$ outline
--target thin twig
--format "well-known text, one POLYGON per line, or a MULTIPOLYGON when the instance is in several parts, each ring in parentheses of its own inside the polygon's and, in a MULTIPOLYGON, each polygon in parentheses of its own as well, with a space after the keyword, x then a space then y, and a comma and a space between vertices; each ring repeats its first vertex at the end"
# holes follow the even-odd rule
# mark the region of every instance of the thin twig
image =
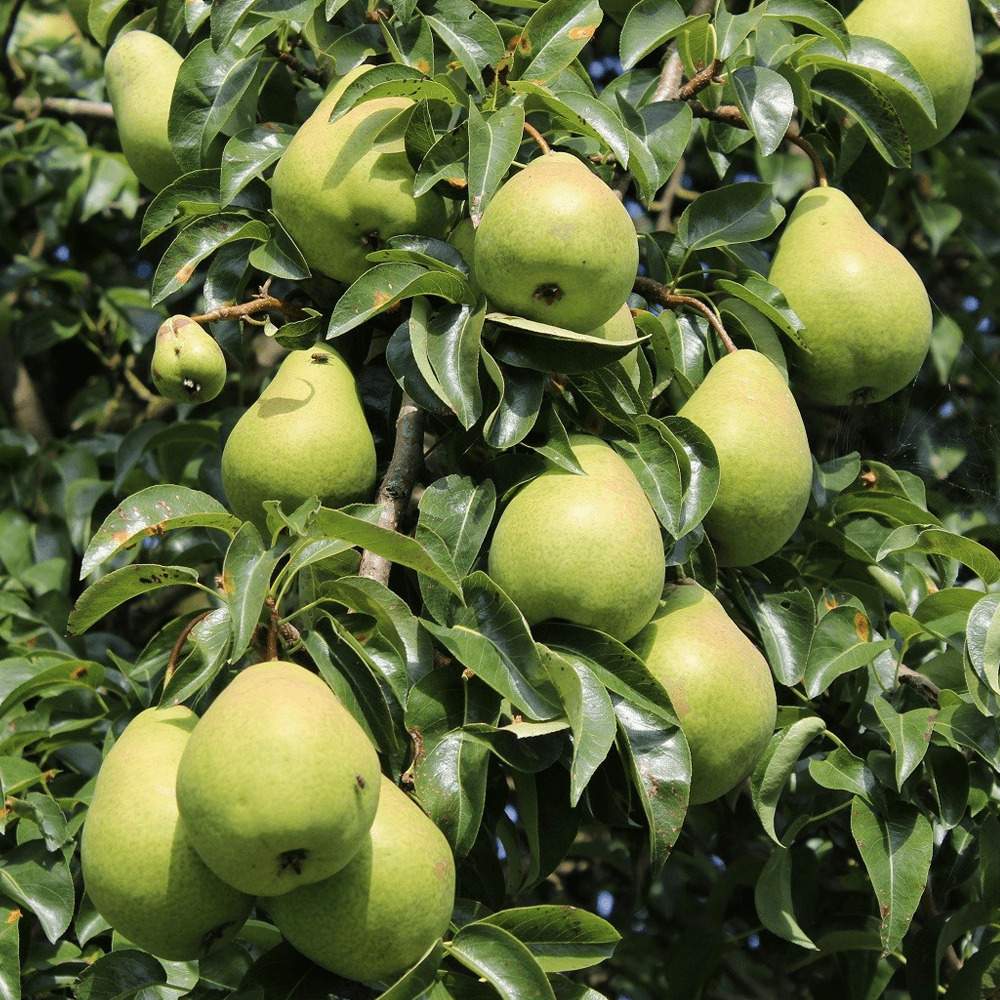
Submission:
POLYGON ((551 152, 550 146, 538 129, 526 121, 523 127, 525 133, 532 138, 542 151, 543 155, 551 152))
MULTIPOLYGON (((408 395, 404 393, 396 422, 396 433, 392 456, 377 494, 376 501, 381 507, 378 523, 380 527, 390 530, 396 530, 409 503, 415 481, 423 460, 423 413, 408 395)), ((390 561, 366 549, 362 554, 358 575, 387 584, 391 566, 390 561)))
POLYGON ((274 45, 269 51, 282 63, 287 66, 295 73, 320 85, 325 86, 328 81, 327 77, 321 70, 310 67, 304 64, 295 56, 291 52, 279 49, 274 45))
POLYGON ((229 319, 239 319, 254 315, 261 312, 273 311, 280 312, 288 318, 301 318, 303 312, 301 308, 265 293, 245 303, 219 307, 208 312, 190 317, 196 323, 206 323, 229 319))
POLYGON ((790 130, 785 135, 786 140, 803 151, 811 160, 818 187, 828 187, 828 179, 824 165, 815 148, 806 140, 790 130))
POLYGON ((691 296, 682 295, 669 292, 662 284, 646 277, 636 277, 633 290, 644 297, 647 301, 656 302, 665 307, 684 306, 700 312, 707 320, 722 342, 728 353, 735 353, 738 349, 726 330, 719 317, 710 307, 700 300, 691 296))
MULTIPOLYGON (((683 76, 683 62, 675 41, 668 48, 657 85, 651 103, 662 101, 674 101, 679 99, 683 76)), ((699 16, 711 12, 714 5, 714 0, 695 0, 688 16, 692 17, 699 16)))
POLYGON ((15 98, 13 105, 14 109, 33 118, 44 112, 71 118, 86 117, 113 120, 114 114, 111 104, 107 102, 70 98, 48 97, 40 99, 22 95, 15 98))
POLYGON ((679 89, 678 96, 683 101, 690 100, 707 87, 713 83, 721 68, 721 64, 716 58, 701 70, 679 89))
POLYGON ((278 659, 278 652, 277 645, 279 626, 279 618, 276 602, 273 597, 269 595, 266 599, 265 603, 268 609, 269 617, 266 639, 265 656, 268 661, 273 661, 278 659))
POLYGON ((932 698, 935 703, 939 701, 941 690, 932 680, 925 675, 909 667, 904 664, 900 663, 897 669, 897 676, 900 681, 909 683, 924 690, 932 698))
POLYGON ((169 683, 175 671, 180 654, 192 630, 212 612, 206 611, 191 618, 180 633, 171 650, 164 675, 164 688, 169 683))

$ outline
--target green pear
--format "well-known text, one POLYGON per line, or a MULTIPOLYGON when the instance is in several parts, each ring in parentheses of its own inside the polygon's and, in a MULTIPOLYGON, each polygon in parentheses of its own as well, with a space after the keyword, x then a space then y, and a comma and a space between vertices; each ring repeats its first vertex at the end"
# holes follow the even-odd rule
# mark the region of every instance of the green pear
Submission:
POLYGON ((364 101, 330 124, 330 114, 347 85, 370 66, 364 66, 342 78, 293 137, 275 169, 271 182, 272 208, 302 252, 310 267, 339 281, 352 282, 371 265, 365 258, 392 236, 410 234, 444 238, 451 223, 451 211, 441 196, 431 191, 415 198, 413 194, 414 171, 405 153, 402 139, 376 138, 384 127, 414 103, 410 99, 396 97, 364 101))
POLYGON ((621 457, 599 439, 582 435, 571 435, 572 452, 587 475, 579 476, 553 466, 520 490, 504 511, 496 527, 489 554, 489 574, 518 606, 530 624, 556 618, 599 629, 625 642, 648 622, 656 607, 664 581, 664 554, 658 521, 638 481, 621 457))
POLYGON ((694 583, 669 587, 654 620, 633 640, 632 649, 644 660, 650 673, 665 687, 688 741, 692 760, 691 804, 701 804, 721 797, 749 775, 773 732, 776 715, 776 697, 771 672, 765 659, 710 593, 694 583))
POLYGON ((215 339, 196 322, 184 315, 174 315, 164 322, 158 330, 151 365, 151 377, 159 393, 169 399, 179 402, 204 402, 215 398, 222 390, 226 377, 226 362, 221 349, 215 339))
POLYGON ((459 252, 471 270, 474 266, 474 254, 475 232, 471 219, 467 217, 460 220, 448 237, 448 242, 459 252))
POLYGON ((355 720, 319 677, 292 663, 272 661, 245 668, 213 702, 194 731, 183 754, 177 777, 177 801, 188 837, 202 859, 219 878, 242 891, 257 895, 279 895, 335 874, 357 853, 373 820, 379 797, 379 764, 376 751, 355 720))
MULTIPOLYGON (((638 335, 635 322, 631 310, 625 303, 612 317, 596 329, 589 331, 591 336, 600 337, 609 341, 621 342, 635 340, 638 335)), ((638 354, 638 347, 621 358, 621 362, 629 376, 634 386, 638 387, 640 380, 638 354)))
POLYGON ((291 352, 282 362, 275 377, 237 423, 226 442, 222 457, 222 480, 231 507, 238 516, 264 526, 265 520, 262 504, 264 500, 281 500, 287 513, 313 495, 333 507, 369 498, 377 474, 374 442, 363 413, 357 387, 350 369, 336 351, 322 343, 310 349, 291 352))
POLYGON ((448 928, 454 902, 455 871, 451 848, 438 828, 403 791, 384 777, 377 813, 363 846, 353 860, 332 878, 267 901, 269 915, 291 945, 315 963, 343 977, 364 982, 381 981, 412 966, 448 928))
POLYGON ((182 60, 181 56, 164 40, 155 34, 136 30, 121 34, 107 54, 105 65, 105 82, 114 113, 122 149, 131 168, 146 187, 156 193, 182 174, 182 170, 174 157, 168 135, 168 121, 173 91, 182 60))
POLYGON ((804 397, 816 403, 838 405, 884 400, 914 380, 928 352, 932 326, 931 306, 921 279, 902 254, 872 229, 848 196, 838 190, 825 187, 811 190, 801 197, 782 235, 770 272, 770 281, 780 289, 805 326, 803 337, 811 353, 793 349, 794 384, 804 397))
POLYGON ((719 458, 720 474, 718 495, 704 522, 720 566, 745 566, 761 561, 780 549, 794 533, 806 509, 811 488, 812 462, 807 436, 798 407, 779 370, 769 359, 755 351, 741 349, 720 359, 678 413, 696 424, 711 440, 719 458))
POLYGON ((139 947, 165 960, 188 961, 205 955, 216 943, 232 938, 248 917, 253 900, 218 879, 197 856, 180 821, 175 794, 176 771, 198 717, 183 706, 142 711, 126 728, 102 763, 84 826, 82 840, 82 868, 87 894, 101 915, 118 931, 139 947))
POLYGON ((638 266, 638 238, 631 218, 612 190, 571 153, 552 153, 540 156, 504 184, 488 204, 475 235, 475 274, 477 282, 493 305, 507 313, 578 332, 589 332, 611 318, 620 308, 632 289, 638 266))
POLYGON ((976 75, 976 48, 968 0, 865 0, 846 18, 850 34, 875 38, 889 44, 901 52, 919 72, 932 94, 936 115, 936 127, 906 99, 893 101, 916 152, 936 144, 952 132, 968 106, 976 75))

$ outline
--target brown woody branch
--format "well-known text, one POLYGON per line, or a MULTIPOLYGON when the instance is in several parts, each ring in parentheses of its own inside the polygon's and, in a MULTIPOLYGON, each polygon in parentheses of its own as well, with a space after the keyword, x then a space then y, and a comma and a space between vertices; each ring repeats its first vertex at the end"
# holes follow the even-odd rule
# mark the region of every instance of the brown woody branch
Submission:
MULTIPOLYGON (((416 477, 423 463, 423 413, 408 395, 404 392, 396 422, 396 433, 392 456, 376 497, 376 502, 381 508, 378 525, 389 530, 396 530, 409 503, 416 477)), ((359 576, 370 578, 387 585, 391 566, 389 560, 366 549, 362 554, 359 570, 359 576)))
POLYGON ((247 302, 229 306, 222 306, 208 312, 190 317, 196 323, 206 323, 229 319, 240 319, 252 316, 262 312, 279 312, 288 318, 293 319, 302 318, 304 314, 303 310, 298 306, 264 293, 247 302))
POLYGON ((714 82, 721 68, 721 64, 716 58, 701 70, 679 89, 678 96, 681 100, 688 101, 714 82))
POLYGON ((912 685, 922 690, 936 705, 939 701, 941 690, 932 680, 925 675, 901 663, 897 667, 898 680, 912 685))
POLYGON ((40 99, 22 95, 15 98, 13 105, 14 109, 33 118, 44 112, 68 118, 96 118, 114 120, 114 114, 111 104, 106 102, 70 98, 48 97, 40 99))
POLYGON ((694 309, 703 315, 724 345, 728 353, 734 353, 738 350, 715 311, 703 302, 695 297, 672 293, 662 284, 646 277, 636 277, 633 290, 648 301, 657 303, 667 308, 678 306, 694 309))
POLYGON ((328 81, 327 77, 321 70, 307 66, 289 51, 279 49, 276 45, 270 48, 273 55, 282 63, 287 66, 295 73, 324 87, 328 81))

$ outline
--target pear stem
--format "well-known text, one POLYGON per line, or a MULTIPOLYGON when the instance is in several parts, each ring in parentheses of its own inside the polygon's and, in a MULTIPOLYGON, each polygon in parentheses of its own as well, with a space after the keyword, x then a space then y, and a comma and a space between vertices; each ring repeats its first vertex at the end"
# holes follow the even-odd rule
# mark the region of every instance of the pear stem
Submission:
POLYGON ((551 153, 551 147, 538 129, 526 121, 523 127, 524 131, 539 147, 544 155, 551 153))
POLYGON ((279 617, 277 609, 277 604, 274 598, 269 595, 266 599, 265 603, 268 609, 269 615, 269 621, 267 631, 265 653, 267 661, 273 661, 278 659, 278 648, 277 641, 278 637, 279 617))
POLYGON ((188 638, 195 627, 209 615, 212 611, 206 611, 196 615, 188 621, 180 633, 171 650, 164 675, 164 689, 168 685, 175 671, 180 654, 188 638))
POLYGON ((726 330, 721 320, 714 310, 697 298, 670 292, 664 285, 645 277, 636 277, 633 290, 650 302, 655 302, 667 308, 681 306, 693 309, 704 316, 723 344, 728 353, 735 353, 738 349, 726 330))
MULTIPOLYGON (((410 397, 404 392, 396 422, 396 434, 392 455, 376 497, 376 503, 382 507, 377 525, 391 531, 396 531, 409 502, 417 475, 423 463, 423 413, 410 397)), ((389 560, 366 549, 362 554, 358 575, 388 585, 391 564, 389 560)))
POLYGON ((290 318, 301 318, 303 312, 300 307, 277 298, 268 294, 261 294, 250 301, 234 305, 218 307, 205 313, 189 317, 196 323, 206 323, 229 319, 242 319, 265 311, 277 311, 290 318))
POLYGON ((825 168, 819 155, 814 147, 800 135, 789 130, 786 134, 786 140, 806 153, 812 163, 816 180, 817 186, 822 187, 828 187, 828 179, 825 168))

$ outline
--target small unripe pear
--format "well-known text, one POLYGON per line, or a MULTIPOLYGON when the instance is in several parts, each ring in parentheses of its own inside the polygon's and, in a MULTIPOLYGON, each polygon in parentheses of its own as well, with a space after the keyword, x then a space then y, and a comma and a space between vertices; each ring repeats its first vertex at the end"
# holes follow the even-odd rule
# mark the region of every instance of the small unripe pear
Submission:
POLYGON ((175 315, 166 320, 158 330, 151 365, 151 377, 159 393, 172 401, 193 403, 209 401, 217 396, 224 386, 227 370, 223 352, 213 337, 192 319, 183 315, 175 315))

